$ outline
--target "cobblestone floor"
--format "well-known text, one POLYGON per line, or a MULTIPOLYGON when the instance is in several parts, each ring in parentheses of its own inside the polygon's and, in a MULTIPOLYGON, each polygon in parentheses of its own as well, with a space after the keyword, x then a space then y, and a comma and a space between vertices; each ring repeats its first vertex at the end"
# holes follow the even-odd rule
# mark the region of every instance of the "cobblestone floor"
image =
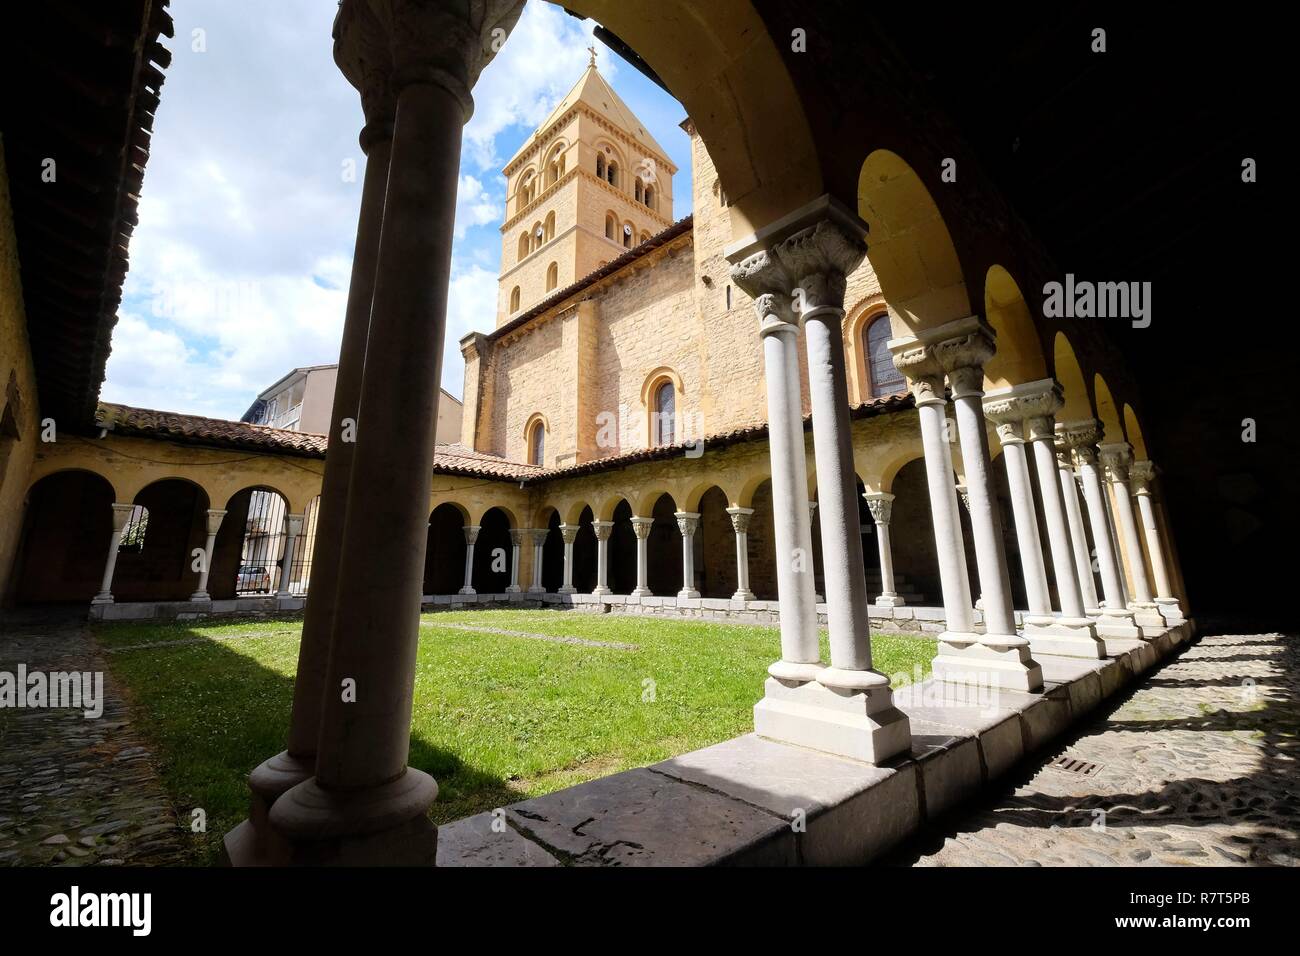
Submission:
POLYGON ((1131 694, 1104 708, 1067 743, 1012 778, 1012 789, 1003 788, 980 806, 957 814, 946 829, 918 838, 890 860, 894 864, 928 866, 1017 865, 1151 866, 1158 865, 1300 865, 1300 773, 1297 764, 1300 711, 1296 695, 1300 661, 1300 637, 1269 634, 1206 636, 1139 683, 1131 694), (1081 776, 1046 766, 1059 752, 1101 766, 1092 776, 1081 776))
POLYGON ((86 628, 76 618, 29 615, 0 619, 0 671, 15 673, 20 662, 30 671, 104 671, 104 712, 98 719, 87 719, 79 709, 0 709, 0 866, 61 864, 68 865, 174 864, 185 861, 188 828, 182 829, 155 770, 151 753, 129 724, 126 705, 102 655, 86 628))

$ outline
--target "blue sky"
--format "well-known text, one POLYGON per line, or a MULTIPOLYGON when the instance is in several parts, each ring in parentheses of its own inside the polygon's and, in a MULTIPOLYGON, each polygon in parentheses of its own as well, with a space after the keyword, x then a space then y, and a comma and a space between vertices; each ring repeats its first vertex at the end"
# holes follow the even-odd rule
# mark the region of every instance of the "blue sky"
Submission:
MULTIPOLYGON (((173 54, 156 119, 124 295, 101 396, 105 401, 237 419, 260 391, 293 367, 337 362, 364 162, 356 139, 363 121, 358 96, 333 63, 330 34, 336 5, 325 0, 174 0, 175 38, 166 42, 173 54), (348 161, 358 164, 354 182, 343 173, 348 161)), ((501 54, 486 68, 475 90, 476 112, 464 132, 443 384, 454 396, 462 393, 463 363, 456 343, 466 332, 494 327, 504 191, 500 169, 581 75, 594 43, 600 70, 679 167, 673 186, 676 219, 690 212, 690 143, 678 125, 685 115, 679 103, 590 36, 594 23, 573 18, 551 3, 531 0, 501 54)))

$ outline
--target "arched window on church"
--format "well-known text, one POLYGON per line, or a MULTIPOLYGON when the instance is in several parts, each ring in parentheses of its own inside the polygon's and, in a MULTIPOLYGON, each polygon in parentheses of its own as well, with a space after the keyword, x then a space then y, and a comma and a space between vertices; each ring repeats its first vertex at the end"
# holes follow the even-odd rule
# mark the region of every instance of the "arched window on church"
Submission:
POLYGON ((871 397, 881 397, 905 391, 906 383, 904 376, 896 368, 887 344, 892 335, 890 323, 887 313, 882 313, 865 323, 864 342, 868 369, 871 397))
POLYGON ((653 209, 655 208, 654 199, 654 190, 652 186, 646 185, 644 192, 644 203, 648 208, 653 209))
POLYGON ((522 211, 525 207, 531 203, 535 195, 535 178, 530 171, 521 183, 518 191, 517 210, 522 211))
POLYGON ((643 201, 644 189, 642 181, 639 176, 635 179, 634 192, 635 199, 638 203, 643 201))
POLYGON ((555 237, 555 214, 553 210, 546 216, 544 231, 544 241, 549 242, 555 237))
POLYGON ((510 313, 512 314, 518 311, 520 307, 521 295, 521 291, 519 286, 517 286, 512 289, 510 296, 510 313))
POLYGON ((625 223, 622 228, 622 243, 625 248, 632 248, 634 231, 631 223, 625 223))
POLYGON ((675 390, 673 381, 666 379, 655 386, 653 394, 653 414, 651 436, 653 446, 663 446, 671 444, 675 439, 675 390))
POLYGON ((544 421, 539 418, 532 425, 528 437, 529 463, 538 466, 545 466, 545 443, 546 431, 544 421))
POLYGON ((609 184, 618 187, 618 164, 611 160, 608 164, 606 177, 609 184))
POLYGON ((643 231, 640 235, 639 242, 642 243, 648 242, 650 238, 650 233, 643 231))
POLYGON ((543 243, 544 231, 543 224, 539 221, 535 222, 530 232, 530 252, 539 249, 543 243))
POLYGON ((558 266, 556 262, 552 262, 548 267, 546 279, 546 292, 554 291, 558 283, 558 266))
POLYGON ((606 164, 603 154, 598 153, 596 159, 596 173, 597 177, 603 180, 606 175, 606 164))
POLYGON ((612 241, 617 241, 616 237, 617 223, 613 213, 608 213, 605 219, 605 237, 612 241))
POLYGON ((519 236, 518 251, 518 260, 522 261, 530 253, 529 239, 529 235, 526 231, 519 236))

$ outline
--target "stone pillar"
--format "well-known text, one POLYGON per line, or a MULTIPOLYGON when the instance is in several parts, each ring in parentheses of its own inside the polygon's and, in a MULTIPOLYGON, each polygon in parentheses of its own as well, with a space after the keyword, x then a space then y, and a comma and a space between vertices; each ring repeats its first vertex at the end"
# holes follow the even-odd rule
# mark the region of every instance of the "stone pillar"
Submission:
POLYGON ((597 579, 595 588, 592 592, 593 596, 602 596, 610 594, 611 590, 608 585, 608 542, 614 525, 613 521, 592 520, 592 526, 597 542, 597 579))
POLYGON ((1034 691, 1042 684, 1041 668, 1030 658, 1029 642, 1017 633, 1000 511, 993 490, 987 428, 983 406, 984 367, 996 350, 995 332, 981 317, 969 316, 924 332, 920 339, 948 378, 958 432, 976 559, 984 627, 977 642, 959 651, 960 665, 941 650, 945 660, 934 673, 946 680, 1034 691))
POLYGON ((1076 575, 1078 579, 1086 615, 1096 623, 1100 615, 1099 603, 1079 498, 1079 493, 1071 458, 1071 452, 1065 442, 1061 425, 1057 423, 1054 447, 1061 491, 1068 523, 1069 537, 1072 545, 1076 575))
POLYGON ((522 589, 519 582, 521 553, 523 538, 527 532, 521 529, 510 529, 510 535, 512 543, 511 574, 510 584, 505 589, 506 593, 520 593, 522 589))
POLYGON ((1024 629, 1027 634, 1034 628, 1050 627, 1054 622, 1039 529, 1024 444, 1023 410, 1019 398, 1010 398, 1001 391, 988 394, 985 401, 985 412, 996 423, 1008 480, 1013 519, 1026 591, 1028 613, 1024 619, 1024 629))
MULTIPOLYGON (((811 682, 768 680, 765 699, 756 706, 756 731, 765 736, 871 762, 880 762, 911 748, 910 723, 894 706, 888 678, 872 668, 867 597, 860 540, 842 332, 846 276, 865 258, 865 223, 828 195, 768 226, 741 246, 742 259, 732 272, 740 287, 752 295, 780 293, 792 296, 792 309, 804 323, 818 485, 818 500, 832 666, 818 670, 811 682)), ((774 473, 778 448, 772 444, 774 473)))
POLYGON ((1135 622, 1143 628, 1166 628, 1167 623, 1153 600, 1146 572, 1141 543, 1129 489, 1129 468, 1132 462, 1132 449, 1125 441, 1101 444, 1100 452, 1107 480, 1111 486, 1118 530, 1124 551, 1129 556, 1129 567, 1133 582, 1133 591, 1128 608, 1134 612, 1135 622))
POLYGON ((285 598, 290 596, 291 577, 296 543, 304 521, 304 515, 286 514, 284 518, 285 536, 286 534, 284 553, 281 560, 281 570, 277 598, 285 598))
POLYGON ((1152 574, 1155 582, 1156 593, 1153 600, 1161 614, 1169 624, 1183 623, 1186 619, 1177 598, 1174 594, 1165 560, 1165 552, 1153 500, 1153 486, 1157 472, 1152 462, 1144 460, 1134 462, 1130 470, 1130 476, 1146 540, 1152 574))
POLYGON ((550 529, 532 529, 527 532, 531 538, 533 550, 532 581, 528 594, 541 594, 545 593, 543 582, 544 544, 550 529))
POLYGON ((100 590, 92 599, 91 605, 111 604, 115 602, 112 593, 112 584, 117 558, 122 536, 135 506, 128 503, 113 503, 112 508, 112 532, 100 590))
POLYGON ((885 492, 867 492, 863 495, 872 516, 876 532, 881 573, 882 591, 875 602, 878 606, 890 608, 904 606, 905 600, 895 592, 895 585, 889 529, 892 512, 892 505, 895 495, 885 492))
POLYGON ((458 594, 472 597, 477 595, 473 584, 474 555, 477 538, 481 530, 481 526, 468 525, 463 528, 466 550, 463 585, 458 594))
POLYGON ((694 586, 694 536, 699 527, 700 517, 699 513, 675 512, 674 516, 677 522, 682 541, 682 555, 683 585, 677 596, 680 599, 699 599, 700 593, 694 586))
POLYGON ((1097 442, 1102 433, 1101 423, 1094 420, 1079 421, 1061 425, 1065 443, 1072 451, 1079 468, 1087 511, 1098 562, 1104 597, 1100 602, 1101 613, 1096 628, 1100 637, 1125 640, 1141 639, 1143 635, 1125 601, 1117 557, 1113 548, 1108 506, 1098 467, 1097 442))
POLYGON ((196 591, 190 597, 190 601, 210 601, 211 597, 207 589, 215 542, 222 521, 227 513, 226 510, 207 509, 207 515, 206 538, 204 552, 204 558, 196 591))
POLYGON ((326 676, 338 597, 338 584, 356 432, 390 162, 396 102, 390 85, 391 59, 384 40, 373 31, 374 22, 363 17, 366 22, 343 37, 336 26, 334 60, 360 95, 365 121, 359 144, 366 157, 354 249, 312 555, 312 577, 317 583, 306 600, 286 750, 267 759, 250 773, 250 819, 226 838, 225 855, 238 864, 268 859, 286 849, 270 845, 279 842, 268 823, 269 807, 289 788, 309 778, 314 773, 326 676))
POLYGON ((630 520, 636 539, 636 586, 632 592, 632 596, 643 597, 653 594, 648 587, 648 536, 653 525, 653 518, 633 516, 630 520))
POLYGON ((576 525, 561 524, 559 527, 564 545, 564 557, 562 586, 557 593, 564 594, 571 594, 577 592, 573 582, 573 567, 574 545, 580 526, 576 525))
POLYGON ((390 62, 397 105, 390 168, 352 462, 315 774, 283 795, 271 809, 270 824, 289 841, 293 863, 432 865, 436 852, 436 829, 427 816, 438 787, 431 776, 407 766, 427 522, 462 128, 471 113, 473 83, 521 12, 521 0, 426 0, 420 3, 380 4, 343 0, 335 26, 336 50, 358 49, 363 66, 390 62))
POLYGON ((755 600, 755 594, 750 590, 748 560, 748 528, 754 512, 754 508, 730 507, 726 509, 734 528, 737 566, 737 590, 732 596, 732 600, 749 601, 755 600))

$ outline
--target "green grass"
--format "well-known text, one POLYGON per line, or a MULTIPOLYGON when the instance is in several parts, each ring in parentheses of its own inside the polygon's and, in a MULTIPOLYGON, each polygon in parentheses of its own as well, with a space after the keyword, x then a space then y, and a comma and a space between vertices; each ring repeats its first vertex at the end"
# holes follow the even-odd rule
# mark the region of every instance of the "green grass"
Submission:
MULTIPOLYGON (((546 611, 472 611, 423 615, 417 664, 410 763, 436 777, 441 791, 432 816, 441 823, 718 742, 752 730, 752 707, 761 695, 766 666, 778 655, 778 635, 773 628, 546 611), (584 646, 452 628, 451 623, 638 645, 636 650, 584 646)), ((214 861, 222 834, 247 814, 247 771, 284 747, 301 626, 300 620, 260 620, 241 622, 103 625, 95 632, 109 654, 111 670, 128 689, 138 726, 155 744, 164 781, 183 820, 198 806, 207 811, 207 831, 196 850, 196 862, 214 861)), ((873 636, 875 667, 902 683, 928 673, 936 642, 919 636, 873 636)))

